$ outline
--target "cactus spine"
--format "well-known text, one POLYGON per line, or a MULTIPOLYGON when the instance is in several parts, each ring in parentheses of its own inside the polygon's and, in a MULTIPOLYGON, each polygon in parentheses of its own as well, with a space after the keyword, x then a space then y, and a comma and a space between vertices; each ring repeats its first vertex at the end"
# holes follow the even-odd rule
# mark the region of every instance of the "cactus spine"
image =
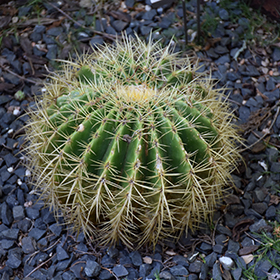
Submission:
POLYGON ((203 219, 207 219, 223 192, 239 154, 236 148, 236 142, 239 138, 231 121, 233 117, 219 93, 213 89, 213 82, 203 73, 198 73, 196 64, 192 65, 189 58, 180 59, 177 54, 170 52, 170 46, 162 49, 158 43, 145 43, 138 38, 133 40, 124 37, 124 43, 117 42, 115 47, 109 46, 97 50, 91 55, 86 55, 77 62, 65 62, 63 71, 52 76, 52 82, 48 84, 36 111, 30 112, 30 121, 26 128, 29 144, 26 148, 30 167, 35 175, 35 184, 52 208, 56 211, 61 210, 67 222, 104 243, 114 243, 120 240, 131 248, 135 242, 139 245, 149 242, 156 243, 158 239, 175 236, 177 232, 196 225, 203 219))

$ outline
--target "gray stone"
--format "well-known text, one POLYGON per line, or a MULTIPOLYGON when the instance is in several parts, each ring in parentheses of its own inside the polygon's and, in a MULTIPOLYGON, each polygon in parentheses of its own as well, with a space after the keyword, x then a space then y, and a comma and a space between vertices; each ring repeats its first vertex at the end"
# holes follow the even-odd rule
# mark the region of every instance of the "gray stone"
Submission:
POLYGON ((263 215, 266 211, 268 208, 267 204, 263 202, 259 202, 257 203, 253 203, 252 205, 252 209, 259 213, 259 214, 263 215))
POLYGON ((113 247, 110 247, 107 251, 108 256, 113 259, 117 258, 119 256, 119 252, 117 248, 113 247))
POLYGON ((278 149, 277 149, 273 147, 271 148, 267 148, 266 150, 266 154, 267 152, 269 162, 275 162, 277 161, 279 156, 279 152, 278 149))
POLYGON ((242 269, 239 267, 231 271, 232 276, 234 280, 240 280, 240 279, 242 275, 242 269))
POLYGON ((222 280, 222 276, 220 268, 218 263, 216 263, 213 265, 213 269, 212 274, 213 272, 212 277, 212 278, 216 280, 222 280))
POLYGON ((99 275, 101 269, 100 265, 96 262, 91 260, 89 260, 86 262, 85 273, 88 277, 94 277, 98 276, 98 273, 99 275))
POLYGON ((176 280, 176 279, 170 272, 166 271, 163 271, 159 273, 159 275, 160 279, 169 280, 176 280))
POLYGON ((249 228, 251 232, 259 233, 266 228, 267 228, 268 225, 267 224, 265 220, 263 219, 262 219, 257 222, 251 225, 249 228))
POLYGON ((42 238, 42 237, 46 232, 46 230, 42 230, 37 228, 32 228, 28 234, 29 236, 34 238, 37 241, 42 238))
POLYGON ((8 226, 13 222, 13 217, 11 209, 9 207, 6 202, 3 202, 0 209, 1 211, 1 217, 2 223, 8 226))
POLYGON ((149 34, 150 34, 150 33, 152 29, 152 27, 143 25, 140 27, 140 31, 143 36, 145 36, 149 34))
POLYGON ((70 271, 67 271, 62 274, 62 279, 65 280, 76 280, 76 278, 74 274, 70 271))
POLYGON ((52 231, 52 234, 53 232, 56 236, 60 236, 60 235, 62 231, 62 226, 55 223, 53 224, 48 228, 52 231))
POLYGON ((253 196, 254 202, 263 202, 263 201, 266 196, 265 192, 261 189, 257 188, 259 189, 255 189, 253 192, 253 196))
POLYGON ((112 22, 112 25, 114 29, 118 32, 120 32, 124 30, 128 25, 130 23, 126 22, 125 22, 121 20, 116 20, 112 22))
POLYGON ((149 275, 152 269, 152 266, 149 264, 145 264, 147 263, 140 265, 139 270, 139 277, 142 277, 144 280, 146 276, 149 275))
POLYGON ((25 218, 24 210, 23 206, 19 205, 20 206, 14 206, 13 209, 13 217, 15 221, 17 221, 21 220, 25 218))
POLYGON ((205 261, 208 266, 209 267, 213 267, 213 266, 217 259, 217 253, 213 252, 205 257, 205 261))
POLYGON ((1 231, 0 234, 0 239, 16 240, 18 239, 19 229, 13 228, 9 229, 6 229, 1 231))
POLYGON ((280 61, 280 48, 276 48, 278 47, 274 48, 274 50, 272 54, 272 59, 275 61, 280 61))
POLYGON ((106 270, 102 270, 100 274, 99 275, 99 279, 102 280, 108 280, 113 278, 113 275, 109 272, 111 271, 106 270))
POLYGON ((34 238, 29 236, 27 237, 22 238, 22 249, 25 254, 31 254, 35 252, 36 248, 36 243, 34 238))
POLYGON ((229 20, 229 15, 228 11, 224 9, 220 9, 219 11, 219 15, 222 20, 229 20))
POLYGON ((48 60, 52 60, 56 59, 58 51, 58 46, 55 44, 48 44, 47 47, 48 51, 46 55, 46 58, 50 59, 48 60))
POLYGON ((61 245, 58 245, 56 248, 57 257, 58 261, 63 261, 61 260, 69 259, 69 255, 67 253, 62 247, 61 245))
POLYGON ((129 258, 130 257, 133 264, 133 265, 138 266, 142 265, 143 261, 142 263, 142 259, 140 253, 137 251, 133 251, 129 254, 129 258))
POLYGON ((188 270, 193 273, 199 273, 201 269, 203 263, 201 261, 197 260, 196 260, 190 264, 188 270))
POLYGON ((177 266, 174 266, 170 268, 170 272, 175 276, 186 276, 190 273, 188 271, 184 266, 180 265, 175 265, 177 266))
POLYGON ((272 206, 269 206, 265 214, 266 219, 270 220, 275 218, 276 214, 276 207, 274 205, 270 205, 272 206))
POLYGON ((60 35, 63 31, 63 28, 59 26, 60 27, 54 27, 47 30, 46 33, 48 35, 56 37, 60 35))
POLYGON ((32 207, 28 207, 24 210, 26 210, 26 213, 27 217, 33 220, 36 220, 40 215, 39 210, 35 209, 32 207))
POLYGON ((234 241, 231 239, 229 239, 228 246, 227 250, 231 252, 237 253, 239 251, 240 247, 239 243, 234 241))
POLYGON ((113 268, 113 271, 117 277, 124 277, 128 275, 128 272, 126 268, 122 265, 119 264, 117 265, 113 268))
POLYGON ((142 19, 147 20, 153 20, 153 19, 156 15, 157 14, 156 10, 152 9, 149 11, 145 12, 143 16, 142 15, 142 19))
POLYGON ((106 253, 106 256, 105 254, 101 260, 102 267, 103 266, 107 268, 111 268, 116 264, 116 260, 112 258, 108 255, 106 253))
POLYGON ((199 278, 200 280, 204 280, 207 279, 208 275, 209 268, 208 267, 206 263, 203 263, 201 267, 200 273, 199 274, 199 278))
POLYGON ((18 268, 21 264, 22 260, 21 262, 22 251, 19 247, 9 250, 8 256, 8 260, 6 261, 6 265, 13 269, 14 269, 18 268))
POLYGON ((73 263, 70 268, 71 272, 75 275, 76 279, 80 279, 81 277, 81 272, 85 270, 84 269, 86 265, 82 260, 83 259, 79 260, 73 263))
POLYGON ((262 278, 262 277, 266 278, 267 276, 267 272, 271 269, 272 265, 269 261, 270 260, 260 260, 260 261, 256 263, 254 270, 255 275, 258 277, 262 278))
POLYGON ((213 251, 219 254, 222 254, 223 253, 225 249, 224 245, 219 244, 215 244, 213 247, 213 251))
POLYGON ((0 247, 3 249, 9 249, 14 245, 14 241, 12 240, 10 240, 4 239, 0 241, 0 247))

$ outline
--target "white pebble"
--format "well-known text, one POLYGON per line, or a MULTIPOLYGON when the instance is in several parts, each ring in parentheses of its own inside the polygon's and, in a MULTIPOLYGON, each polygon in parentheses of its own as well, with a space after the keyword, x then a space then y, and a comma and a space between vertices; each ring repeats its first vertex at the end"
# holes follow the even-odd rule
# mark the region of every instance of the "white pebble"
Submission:
POLYGON ((30 177, 31 176, 31 172, 27 169, 25 172, 25 176, 30 177))
POLYGON ((14 171, 13 167, 10 167, 6 170, 10 173, 12 173, 14 171))
POLYGON ((234 266, 234 262, 231 258, 223 256, 224 257, 220 257, 219 260, 222 265, 224 269, 228 270, 234 266))

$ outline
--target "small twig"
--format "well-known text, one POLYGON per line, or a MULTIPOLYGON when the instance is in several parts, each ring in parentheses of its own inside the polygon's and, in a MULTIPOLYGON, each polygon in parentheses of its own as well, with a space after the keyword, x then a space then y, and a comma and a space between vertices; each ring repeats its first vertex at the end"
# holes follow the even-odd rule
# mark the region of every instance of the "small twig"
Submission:
POLYGON ((37 82, 24 77, 25 76, 21 76, 17 74, 11 70, 7 67, 0 65, 1 68, 5 71, 6 71, 22 80, 35 84, 37 84, 37 82))
POLYGON ((41 267, 45 264, 49 262, 53 257, 54 259, 54 256, 56 256, 57 253, 54 254, 54 255, 47 260, 44 262, 43 262, 32 270, 32 271, 25 276, 25 278, 27 278, 31 275, 41 267))
MULTIPOLYGON (((280 112, 280 106, 278 106, 278 107, 272 122, 269 128, 268 127, 268 132, 267 132, 256 141, 249 146, 247 146, 239 152, 243 152, 247 150, 252 148, 255 145, 265 138, 269 133, 270 135, 270 132, 269 132, 272 128, 280 112)), ((279 103, 275 104, 278 105, 279 105, 279 103)))
POLYGON ((62 10, 51 3, 49 1, 48 4, 54 8, 70 20, 79 26, 85 29, 86 29, 90 30, 96 34, 104 37, 113 41, 117 39, 119 36, 102 32, 96 30, 92 28, 88 27, 85 26, 74 19, 62 10))

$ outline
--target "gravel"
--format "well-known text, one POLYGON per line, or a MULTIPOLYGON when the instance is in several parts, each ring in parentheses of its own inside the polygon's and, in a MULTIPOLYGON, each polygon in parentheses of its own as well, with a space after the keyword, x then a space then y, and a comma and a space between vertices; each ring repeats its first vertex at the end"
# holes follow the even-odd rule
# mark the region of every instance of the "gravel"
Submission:
MULTIPOLYGON (((166 5, 158 8, 152 8, 149 1, 125 0, 126 8, 109 7, 109 13, 102 17, 93 17, 88 10, 76 6, 71 10, 67 4, 44 4, 44 11, 46 18, 51 23, 37 22, 28 24, 28 29, 22 32, 17 39, 12 33, 3 38, 0 53, 0 218, 0 279, 102 279, 155 279, 157 274, 162 279, 213 279, 217 280, 229 277, 235 280, 245 279, 243 272, 253 266, 256 279, 260 279, 270 274, 280 274, 279 270, 271 264, 270 260, 280 259, 280 253, 273 249, 266 252, 264 257, 247 261, 251 254, 256 254, 262 243, 261 237, 257 233, 264 231, 273 238, 271 221, 280 222, 279 186, 280 178, 279 146, 280 124, 279 104, 280 94, 280 48, 276 45, 265 48, 247 46, 243 36, 250 24, 249 20, 243 16, 237 2, 233 2, 225 8, 213 1, 206 2, 202 7, 211 17, 219 19, 215 28, 208 30, 214 42, 196 51, 196 55, 200 58, 201 71, 211 71, 212 77, 218 79, 217 88, 226 86, 228 102, 238 118, 236 124, 242 128, 246 145, 251 147, 243 152, 244 161, 233 175, 236 188, 229 191, 220 208, 216 210, 213 221, 214 231, 206 224, 202 230, 196 230, 181 238, 179 244, 169 240, 156 246, 155 250, 147 247, 131 252, 121 244, 113 248, 100 247, 95 242, 89 243, 81 233, 78 237, 63 225, 63 219, 57 222, 49 208, 44 206, 33 191, 30 182, 30 173, 24 166, 24 158, 20 148, 24 140, 20 130, 27 118, 24 114, 25 108, 34 106, 33 99, 40 96, 40 85, 47 73, 45 65, 52 71, 56 66, 55 59, 67 58, 70 52, 74 58, 73 42, 78 43, 78 51, 90 51, 90 45, 94 48, 107 42, 111 42, 124 31, 128 34, 138 33, 147 39, 153 30, 152 37, 160 39, 164 45, 168 44, 175 33, 178 43, 175 51, 184 51, 184 40, 182 22, 183 13, 181 4, 166 5), (53 19, 61 15, 55 7, 63 9, 78 21, 74 23, 62 18, 60 23, 53 19), (24 100, 19 101, 13 96, 19 89, 25 93, 24 100), (89 29, 81 29, 81 25, 95 28, 96 34, 89 29), (237 23, 230 22, 231 16, 239 16, 237 23), (260 138, 265 139, 269 144, 265 145, 260 138)), ((29 19, 36 8, 32 6, 21 6, 13 16, 29 19)), ((196 20, 188 19, 189 41, 195 40, 196 20)), ((196 0, 192 0, 185 4, 189 14, 196 12, 196 0)), ((204 12, 200 20, 205 21, 206 14, 204 12)), ((19 27, 22 31, 26 26, 19 27)))

